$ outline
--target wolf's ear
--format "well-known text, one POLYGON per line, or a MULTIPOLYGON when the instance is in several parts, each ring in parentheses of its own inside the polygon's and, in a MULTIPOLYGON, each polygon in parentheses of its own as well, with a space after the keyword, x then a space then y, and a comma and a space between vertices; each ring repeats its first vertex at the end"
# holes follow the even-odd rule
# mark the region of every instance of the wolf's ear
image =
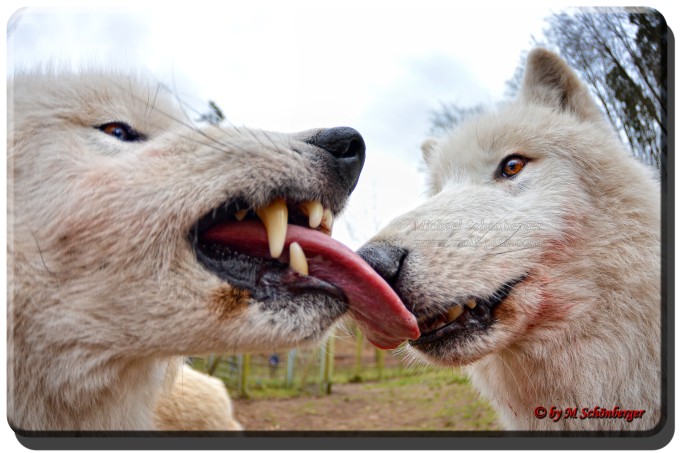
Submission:
POLYGON ((438 141, 433 138, 428 138, 421 144, 421 148, 424 160, 428 164, 430 164, 433 152, 437 145, 438 141))
POLYGON ((520 94, 522 101, 533 103, 540 103, 574 113, 583 119, 601 119, 602 115, 589 93, 588 89, 579 79, 572 69, 557 55, 544 49, 539 48, 531 51, 527 58, 525 74, 520 94))

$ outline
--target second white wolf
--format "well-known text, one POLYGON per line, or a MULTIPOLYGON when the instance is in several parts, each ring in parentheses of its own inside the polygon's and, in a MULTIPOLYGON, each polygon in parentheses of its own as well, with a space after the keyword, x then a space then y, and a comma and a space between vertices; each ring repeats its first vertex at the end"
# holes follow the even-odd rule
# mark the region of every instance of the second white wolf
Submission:
POLYGON ((422 337, 410 343, 418 355, 440 365, 469 365, 474 386, 493 403, 506 428, 528 430, 647 430, 662 422, 661 396, 660 187, 654 174, 627 153, 581 82, 559 57, 540 48, 529 54, 523 86, 518 101, 463 124, 443 139, 427 141, 423 147, 431 187, 429 201, 393 221, 359 252, 394 288, 418 320, 422 337))

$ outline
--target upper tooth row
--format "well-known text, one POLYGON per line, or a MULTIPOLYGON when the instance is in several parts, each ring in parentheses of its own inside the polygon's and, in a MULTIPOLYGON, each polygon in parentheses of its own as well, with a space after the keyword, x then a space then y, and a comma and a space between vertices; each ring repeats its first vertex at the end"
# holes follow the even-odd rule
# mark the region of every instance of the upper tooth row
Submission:
MULTIPOLYGON (((282 253, 286 237, 288 222, 288 210, 284 198, 277 198, 267 206, 256 210, 257 214, 263 223, 267 234, 269 244, 270 254, 273 258, 278 258, 282 253)), ((324 208, 318 200, 301 202, 300 207, 301 211, 309 217, 309 224, 310 228, 316 228, 321 227, 322 231, 330 235, 332 229, 334 218, 333 214, 328 208, 324 208)), ((242 220, 246 216, 246 211, 237 211, 236 216, 237 220, 242 220)))
MULTIPOLYGON (((447 310, 446 315, 446 322, 441 322, 435 327, 437 328, 443 325, 454 321, 461 316, 464 312, 466 307, 469 309, 474 309, 476 306, 476 301, 474 298, 470 298, 465 301, 463 305, 454 305, 447 310)), ((421 324, 426 322, 428 318, 424 317, 417 320, 421 324)))
MULTIPOLYGON (((451 322, 455 320, 462 315, 464 311, 464 307, 460 305, 455 305, 447 310, 447 322, 451 322)), ((474 309, 476 306, 476 301, 473 297, 465 301, 464 305, 470 309, 474 309)))
POLYGON ((309 220, 309 224, 310 228, 317 228, 322 222, 325 211, 326 212, 330 213, 330 210, 327 209, 325 210, 320 202, 316 200, 311 201, 307 201, 300 204, 300 208, 303 213, 308 216, 309 220))
MULTIPOLYGON (((313 200, 315 201, 305 201, 300 204, 301 211, 309 217, 309 226, 314 229, 320 226, 320 225, 326 229, 331 230, 335 218, 329 208, 324 208, 319 201, 313 200)), ((239 221, 243 220, 247 214, 248 210, 243 208, 235 213, 235 218, 239 221)))

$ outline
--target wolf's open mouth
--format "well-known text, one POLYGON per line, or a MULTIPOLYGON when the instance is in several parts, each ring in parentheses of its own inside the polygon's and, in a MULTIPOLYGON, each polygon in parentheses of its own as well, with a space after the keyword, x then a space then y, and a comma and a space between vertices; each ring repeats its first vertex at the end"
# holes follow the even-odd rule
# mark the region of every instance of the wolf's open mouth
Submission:
POLYGON ((384 280, 354 252, 330 237, 333 221, 333 212, 317 201, 299 202, 276 198, 263 208, 252 208, 241 200, 230 202, 212 211, 196 223, 189 236, 199 262, 222 279, 235 286, 250 291, 253 299, 263 302, 279 300, 291 300, 303 293, 323 293, 337 300, 346 301, 354 317, 370 331, 369 338, 377 346, 387 348, 395 347, 404 339, 416 339, 419 334, 415 319, 384 280))
POLYGON ((308 265, 303 248, 296 242, 289 243, 289 248, 284 250, 288 229, 295 231, 299 228, 321 232, 331 237, 334 215, 329 208, 324 208, 320 201, 288 202, 282 198, 276 198, 267 206, 257 209, 252 209, 242 200, 230 202, 204 216, 193 228, 191 235, 198 252, 204 252, 197 257, 207 267, 219 274, 239 280, 243 278, 243 269, 235 268, 226 269, 214 260, 222 261, 231 252, 240 252, 248 257, 272 261, 273 265, 277 267, 281 264, 286 263, 301 276, 308 276, 308 265), (262 247, 260 234, 254 237, 244 233, 252 233, 251 228, 264 229, 267 247, 262 247), (213 258, 204 263, 203 258, 213 258))
POLYGON ((424 316, 418 318, 418 324, 422 333, 421 337, 409 343, 414 346, 420 346, 436 342, 445 338, 452 339, 466 335, 473 332, 486 329, 492 325, 494 321, 492 311, 506 299, 516 285, 524 281, 527 276, 526 274, 514 280, 505 283, 489 297, 485 298, 470 296, 461 303, 456 303, 447 309, 434 316, 424 316))

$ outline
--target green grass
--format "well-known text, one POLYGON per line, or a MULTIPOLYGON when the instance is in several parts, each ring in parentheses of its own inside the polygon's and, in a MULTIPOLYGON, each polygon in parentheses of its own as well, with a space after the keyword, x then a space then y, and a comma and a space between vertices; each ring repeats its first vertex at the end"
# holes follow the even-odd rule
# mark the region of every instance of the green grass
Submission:
MULTIPOLYGON (((469 385, 469 380, 458 369, 439 369, 427 368, 401 369, 395 368, 384 368, 382 380, 378 378, 378 371, 374 369, 364 369, 358 379, 353 369, 335 369, 332 378, 332 384, 347 384, 364 385, 376 388, 395 389, 416 384, 426 383, 431 390, 440 390, 449 388, 454 384, 469 385)), ((228 363, 220 363, 214 375, 222 379, 233 397, 262 398, 293 398, 305 395, 319 395, 321 382, 317 370, 307 375, 304 384, 300 376, 296 375, 291 386, 286 386, 285 379, 285 374, 280 371, 277 377, 259 376, 249 377, 247 384, 247 395, 239 395, 237 379, 229 378, 228 363)), ((195 358, 192 362, 193 367, 202 371, 206 371, 206 362, 201 358, 195 358)))
MULTIPOLYGON (((356 387, 356 392, 344 387, 345 394, 340 397, 342 402, 356 404, 360 402, 364 417, 371 407, 407 412, 412 422, 408 429, 428 430, 432 429, 473 430, 497 429, 495 413, 487 402, 479 398, 466 376, 460 369, 425 367, 385 367, 382 372, 383 379, 378 379, 378 369, 365 367, 357 380, 354 367, 335 366, 332 380, 333 384, 356 387)), ((241 395, 238 391, 238 376, 226 361, 219 364, 214 375, 224 381, 229 390, 231 397, 237 400, 245 398, 256 401, 295 399, 299 402, 291 406, 291 414, 303 418, 324 416, 323 402, 326 397, 322 394, 320 370, 309 361, 298 364, 292 385, 285 386, 285 365, 279 369, 275 377, 270 376, 268 368, 258 365, 247 381, 247 394, 241 395)), ((264 412, 261 421, 270 427, 286 421, 279 412, 264 412)), ((195 358, 191 365, 204 372, 208 362, 202 358, 195 358)))

